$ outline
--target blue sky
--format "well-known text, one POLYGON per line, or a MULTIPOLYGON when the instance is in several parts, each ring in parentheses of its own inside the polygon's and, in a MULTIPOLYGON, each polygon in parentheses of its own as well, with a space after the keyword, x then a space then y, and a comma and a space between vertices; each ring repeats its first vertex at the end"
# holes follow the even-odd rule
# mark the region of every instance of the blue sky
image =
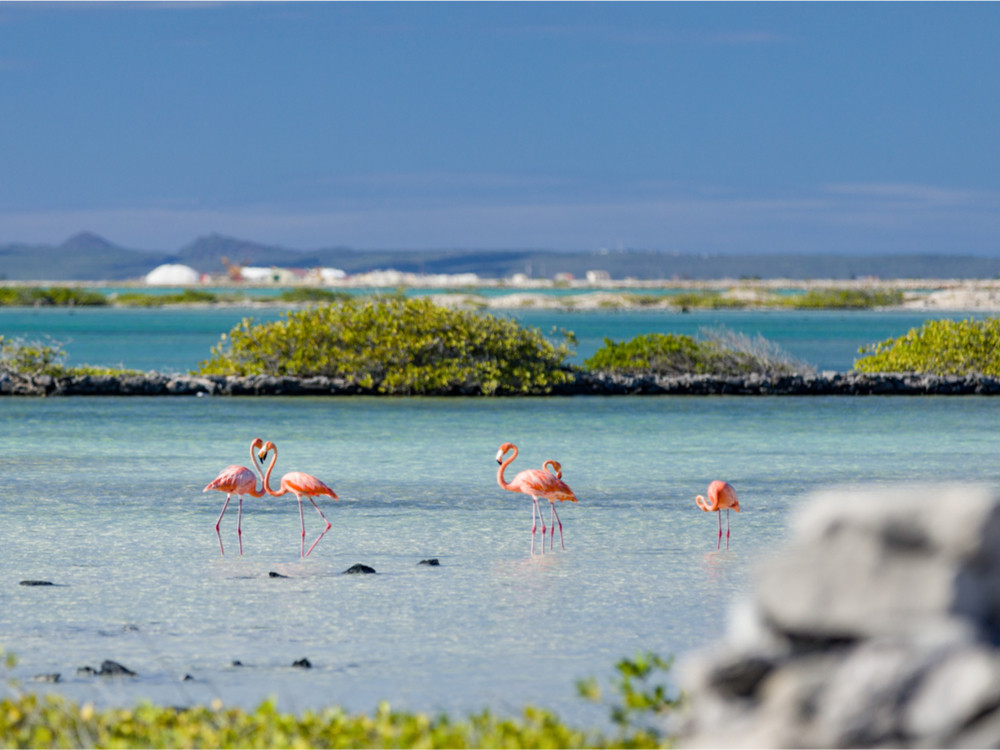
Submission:
POLYGON ((57 242, 86 229, 127 247, 170 251, 211 232, 303 249, 327 247, 592 250, 618 247, 688 253, 793 252, 1000 254, 1000 3, 319 3, 0 3, 0 242, 57 242))

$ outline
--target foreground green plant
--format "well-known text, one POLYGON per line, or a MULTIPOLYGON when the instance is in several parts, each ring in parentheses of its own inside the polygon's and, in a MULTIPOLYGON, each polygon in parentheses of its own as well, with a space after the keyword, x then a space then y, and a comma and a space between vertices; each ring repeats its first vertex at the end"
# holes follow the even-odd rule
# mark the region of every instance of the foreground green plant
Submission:
POLYGON ((700 340, 686 335, 656 333, 639 335, 627 341, 616 342, 606 337, 603 346, 583 363, 588 371, 632 375, 649 373, 671 376, 687 374, 742 375, 757 373, 771 376, 814 371, 813 367, 795 359, 761 336, 751 337, 719 328, 702 330, 700 340))
MULTIPOLYGON (((445 713, 433 715, 392 710, 388 703, 381 703, 372 714, 350 714, 338 707, 294 715, 278 711, 273 700, 265 701, 252 711, 225 707, 217 700, 211 705, 186 708, 159 707, 145 701, 132 708, 96 709, 90 702, 81 705, 57 695, 22 694, 11 684, 13 696, 0 701, 0 746, 15 748, 67 747, 72 748, 178 748, 201 747, 236 748, 293 748, 310 747, 353 748, 573 748, 598 747, 649 748, 669 746, 669 738, 661 728, 663 718, 682 703, 679 697, 668 697, 666 687, 650 680, 656 672, 669 670, 671 662, 651 653, 639 653, 634 660, 624 659, 615 666, 620 676, 612 690, 619 700, 612 705, 611 718, 617 729, 614 736, 567 726, 551 711, 529 706, 516 717, 500 717, 487 709, 454 721, 445 713)), ((595 679, 578 682, 580 695, 598 703, 603 697, 595 679)), ((16 661, 8 653, 5 666, 12 668, 16 661)))
POLYGON ((339 377, 352 384, 384 394, 482 393, 487 395, 548 393, 555 386, 572 378, 565 361, 571 352, 566 344, 552 345, 538 330, 525 328, 510 319, 438 306, 426 299, 390 298, 354 300, 287 313, 284 320, 258 325, 250 317, 242 321, 211 350, 213 357, 201 363, 199 374, 339 377))
POLYGON ((912 372, 943 375, 981 374, 991 376, 1000 376, 1000 318, 993 317, 980 320, 944 320, 926 321, 921 328, 911 330, 901 337, 888 339, 859 349, 860 358, 855 360, 854 369, 861 372, 912 372))

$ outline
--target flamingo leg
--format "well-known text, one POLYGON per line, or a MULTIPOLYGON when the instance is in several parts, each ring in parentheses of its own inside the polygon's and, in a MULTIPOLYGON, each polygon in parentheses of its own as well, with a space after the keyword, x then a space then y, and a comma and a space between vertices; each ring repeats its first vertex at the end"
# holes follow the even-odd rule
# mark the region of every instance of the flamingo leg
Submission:
POLYGON ((305 557, 305 549, 304 545, 305 533, 304 517, 303 512, 301 497, 296 494, 298 504, 300 513, 301 533, 301 537, 300 556, 305 557))
POLYGON ((717 551, 721 546, 722 531, 721 526, 721 510, 717 511, 719 525, 718 528, 718 532, 717 551))
POLYGON ((312 497, 309 497, 309 499, 325 523, 326 525, 324 530, 320 534, 305 554, 305 556, 309 556, 312 551, 325 534, 329 531, 332 526, 312 497))
POLYGON ((223 544, 221 539, 220 524, 231 498, 231 494, 227 494, 227 496, 222 510, 216 522, 215 527, 219 541, 221 554, 224 555, 224 551, 223 544))
POLYGON ((535 507, 537 508, 538 515, 538 519, 541 525, 541 554, 545 554, 545 539, 546 527, 538 498, 534 498, 535 507))
POLYGON ((553 501, 551 504, 552 515, 554 516, 555 522, 552 526, 550 542, 550 550, 552 549, 552 545, 554 542, 554 533, 556 524, 558 524, 560 535, 562 549, 565 550, 562 527, 561 521, 555 508, 555 504, 553 501))
POLYGON ((727 528, 726 532, 727 546, 727 552, 729 548, 730 530, 730 509, 727 508, 727 528))
POLYGON ((239 547, 241 557, 243 553, 242 544, 242 532, 241 528, 242 508, 242 495, 238 495, 238 524, 237 529, 238 533, 239 547))
POLYGON ((535 534, 537 526, 536 519, 537 503, 537 499, 533 497, 532 514, 531 543, 531 554, 534 554, 534 544, 535 534))

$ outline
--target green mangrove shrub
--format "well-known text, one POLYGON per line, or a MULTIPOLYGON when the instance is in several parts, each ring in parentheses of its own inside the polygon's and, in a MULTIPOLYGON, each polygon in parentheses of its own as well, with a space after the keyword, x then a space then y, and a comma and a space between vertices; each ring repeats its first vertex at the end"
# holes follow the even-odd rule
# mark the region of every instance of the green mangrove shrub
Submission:
POLYGON ((68 366, 64 363, 67 355, 61 344, 53 340, 47 342, 37 341, 27 341, 21 338, 11 338, 0 335, 0 373, 22 377, 33 377, 39 375, 48 375, 54 377, 79 376, 115 376, 141 374, 138 370, 87 365, 68 366))
POLYGON ((1000 318, 992 317, 981 320, 928 320, 918 329, 912 329, 903 336, 892 338, 860 348, 853 369, 862 372, 912 372, 942 375, 980 374, 990 376, 1000 376, 1000 318))
POLYGON ((60 343, 51 340, 47 343, 40 341, 27 341, 22 338, 11 338, 0 335, 0 373, 25 376, 44 375, 60 376, 66 373, 66 368, 63 364, 66 354, 60 343))
POLYGON ((105 296, 101 293, 63 287, 40 288, 23 286, 13 286, 9 287, 0 287, 0 306, 100 306, 108 304, 105 296))
POLYGON ((903 303, 903 294, 900 290, 886 289, 811 289, 802 294, 794 295, 781 299, 780 305, 798 309, 869 309, 877 307, 895 306, 903 303))
MULTIPOLYGON (((214 304, 221 301, 220 296, 212 292, 194 289, 186 289, 180 292, 161 294, 153 294, 141 292, 135 292, 119 293, 114 296, 114 303, 119 306, 138 307, 161 307, 167 305, 202 304, 214 304)), ((238 299, 235 295, 231 295, 234 302, 238 299)))
POLYGON ((812 372, 815 368, 790 356, 776 344, 768 341, 759 335, 752 337, 725 329, 702 329, 700 339, 685 335, 652 333, 639 335, 630 340, 617 342, 605 337, 603 346, 584 362, 584 368, 589 371, 631 375, 650 373, 671 376, 687 374, 746 375, 753 373, 777 375, 812 372))
POLYGON ((352 300, 287 313, 282 320, 257 325, 248 317, 230 331, 211 351, 213 357, 200 364, 199 374, 321 376, 340 378, 363 388, 387 394, 479 393, 488 394, 543 394, 572 377, 565 361, 571 351, 565 342, 554 346, 537 329, 525 328, 513 320, 475 312, 445 308, 425 299, 386 298, 352 300))

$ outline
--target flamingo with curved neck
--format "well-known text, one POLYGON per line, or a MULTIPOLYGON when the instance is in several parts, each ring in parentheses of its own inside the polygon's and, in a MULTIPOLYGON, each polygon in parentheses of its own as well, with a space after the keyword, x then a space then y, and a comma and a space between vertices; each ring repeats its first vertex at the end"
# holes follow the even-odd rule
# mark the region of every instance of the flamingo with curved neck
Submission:
POLYGON ((256 473, 240 465, 231 465, 222 470, 215 479, 206 486, 203 491, 215 490, 227 493, 224 505, 215 525, 221 552, 224 556, 224 547, 221 539, 220 524, 233 494, 238 496, 238 522, 237 527, 240 555, 243 555, 241 522, 243 495, 249 495, 256 498, 262 497, 266 494, 264 489, 257 490, 257 478, 260 473, 255 450, 261 448, 263 441, 259 438, 254 438, 250 446, 251 461, 256 470, 256 473))
POLYGON ((283 475, 280 482, 280 491, 273 491, 270 486, 270 477, 276 462, 278 453, 276 446, 268 440, 259 451, 260 462, 264 461, 269 453, 273 452, 273 456, 263 479, 264 491, 270 496, 282 496, 288 493, 295 494, 299 508, 301 528, 301 540, 300 557, 307 557, 332 526, 313 498, 317 496, 328 496, 337 501, 338 497, 332 489, 315 477, 307 473, 294 471, 283 475), (305 527, 302 500, 303 497, 307 497, 327 525, 306 552, 304 547, 305 533, 305 527))
MULTIPOLYGON (((553 513, 558 521, 558 516, 555 512, 555 500, 577 502, 578 500, 572 491, 561 479, 545 470, 550 463, 555 465, 555 471, 561 474, 561 466, 556 462, 550 460, 543 464, 543 469, 529 469, 518 473, 510 483, 505 480, 504 473, 506 469, 518 455, 518 447, 511 443, 504 443, 499 448, 496 458, 498 464, 497 481, 502 489, 514 492, 521 492, 532 497, 533 505, 531 552, 534 553, 534 541, 537 524, 536 517, 542 524, 542 554, 544 554, 544 541, 545 529, 544 520, 539 505, 539 498, 543 497, 550 501, 553 513), (508 453, 512 454, 505 458, 508 453)), ((559 524, 562 541, 562 528, 560 520, 559 524)), ((552 534, 554 538, 554 526, 552 534)))
POLYGON ((706 512, 717 511, 719 520, 717 550, 721 545, 722 532, 721 525, 721 509, 727 509, 727 522, 726 537, 728 551, 730 534, 729 523, 729 514, 730 508, 740 513, 740 507, 736 492, 730 484, 721 480, 714 480, 708 487, 708 501, 703 495, 697 495, 695 499, 697 506, 706 512))

